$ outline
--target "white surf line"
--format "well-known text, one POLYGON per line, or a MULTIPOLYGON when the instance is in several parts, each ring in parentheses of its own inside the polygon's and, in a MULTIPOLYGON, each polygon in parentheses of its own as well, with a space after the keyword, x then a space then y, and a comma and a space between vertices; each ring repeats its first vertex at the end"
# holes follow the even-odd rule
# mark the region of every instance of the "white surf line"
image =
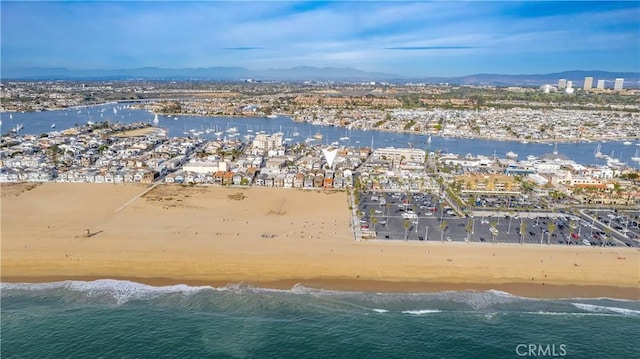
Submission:
POLYGON ((125 208, 136 200, 150 191, 155 188, 158 184, 159 183, 154 183, 153 185, 148 188, 144 191, 134 197, 120 207, 114 211, 114 213, 118 213, 120 211, 125 208))

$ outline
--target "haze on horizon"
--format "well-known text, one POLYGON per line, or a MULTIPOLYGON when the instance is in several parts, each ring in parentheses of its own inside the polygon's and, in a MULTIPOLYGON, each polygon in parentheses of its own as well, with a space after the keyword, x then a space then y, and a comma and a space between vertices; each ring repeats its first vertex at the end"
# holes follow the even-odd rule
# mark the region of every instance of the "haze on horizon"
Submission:
POLYGON ((572 69, 635 72, 640 71, 640 3, 636 1, 612 2, 579 1, 563 2, 418 2, 402 1, 380 2, 359 1, 295 2, 280 1, 202 2, 139 1, 133 2, 43 2, 1 1, 1 65, 3 69, 34 67, 63 67, 76 70, 97 69, 120 69, 145 67, 182 68, 237 66, 255 70, 301 66, 332 67, 352 67, 360 70, 407 76, 459 76, 477 73, 524 74, 558 72, 572 69))

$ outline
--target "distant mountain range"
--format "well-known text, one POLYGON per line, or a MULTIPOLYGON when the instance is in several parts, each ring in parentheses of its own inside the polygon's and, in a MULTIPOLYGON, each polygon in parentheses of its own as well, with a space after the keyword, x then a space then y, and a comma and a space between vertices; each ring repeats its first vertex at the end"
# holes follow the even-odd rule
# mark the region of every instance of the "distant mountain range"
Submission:
POLYGON ((598 80, 604 80, 608 89, 616 78, 624 78, 624 88, 640 88, 640 72, 573 71, 544 74, 479 74, 457 77, 414 77, 362 71, 354 68, 318 67, 299 66, 294 68, 279 69, 251 70, 239 67, 177 68, 179 69, 149 67, 130 69, 102 70, 73 70, 65 68, 48 68, 36 67, 16 69, 2 69, 2 76, 4 80, 121 80, 132 79, 161 80, 204 80, 237 81, 249 79, 264 81, 325 81, 348 82, 384 82, 401 83, 412 82, 433 84, 442 83, 465 85, 526 86, 539 86, 545 84, 557 84, 559 79, 572 80, 574 87, 581 87, 586 76, 594 77, 594 87, 598 80))

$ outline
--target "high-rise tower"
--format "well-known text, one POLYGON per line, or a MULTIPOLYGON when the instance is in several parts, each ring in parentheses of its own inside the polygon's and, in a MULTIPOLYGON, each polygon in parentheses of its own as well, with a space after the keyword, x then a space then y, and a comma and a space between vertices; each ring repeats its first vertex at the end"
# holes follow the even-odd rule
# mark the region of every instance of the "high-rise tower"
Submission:
POLYGON ((558 84, 558 89, 562 89, 566 88, 566 83, 567 85, 566 79, 559 79, 558 84))
POLYGON ((623 88, 624 78, 616 78, 615 81, 614 86, 614 90, 617 91, 621 91, 623 88))
POLYGON ((591 89, 593 85, 593 77, 585 77, 583 86, 583 90, 587 91, 591 90, 591 89))

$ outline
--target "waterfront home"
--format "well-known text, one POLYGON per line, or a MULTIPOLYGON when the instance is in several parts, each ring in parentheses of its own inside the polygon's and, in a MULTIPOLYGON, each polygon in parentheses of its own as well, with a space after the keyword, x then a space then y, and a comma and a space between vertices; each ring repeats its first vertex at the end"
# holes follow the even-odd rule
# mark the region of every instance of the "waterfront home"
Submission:
POLYGON ((304 185, 305 176, 304 173, 300 172, 299 172, 295 174, 293 185, 294 188, 302 188, 304 185))
POLYGON ((255 185, 258 186, 265 186, 265 179, 267 178, 267 174, 265 173, 261 173, 257 175, 255 179, 255 185))
POLYGON ((319 188, 323 187, 324 183, 324 177, 323 175, 318 173, 319 174, 316 174, 313 180, 313 187, 318 188, 319 188))
POLYGON ((282 185, 286 188, 292 188, 295 178, 296 174, 294 173, 287 173, 284 179, 284 185, 282 185))
POLYGON ((305 177, 305 179, 303 183, 303 188, 313 188, 314 182, 314 175, 309 173, 305 177))
POLYGON ((213 175, 213 182, 218 184, 222 184, 223 183, 224 173, 226 172, 222 171, 216 171, 213 175))
POLYGON ((142 183, 152 183, 155 179, 159 177, 159 173, 156 171, 148 171, 148 170, 143 172, 141 180, 142 183))
POLYGON ((223 179, 222 184, 225 185, 230 185, 233 183, 233 179, 234 173, 230 171, 226 171, 223 175, 223 179))
POLYGON ((273 187, 274 185, 274 179, 273 175, 267 175, 267 176, 264 180, 264 186, 269 187, 273 187))
POLYGON ((243 174, 242 172, 238 171, 234 173, 232 179, 232 184, 235 185, 240 185, 242 184, 243 174))

